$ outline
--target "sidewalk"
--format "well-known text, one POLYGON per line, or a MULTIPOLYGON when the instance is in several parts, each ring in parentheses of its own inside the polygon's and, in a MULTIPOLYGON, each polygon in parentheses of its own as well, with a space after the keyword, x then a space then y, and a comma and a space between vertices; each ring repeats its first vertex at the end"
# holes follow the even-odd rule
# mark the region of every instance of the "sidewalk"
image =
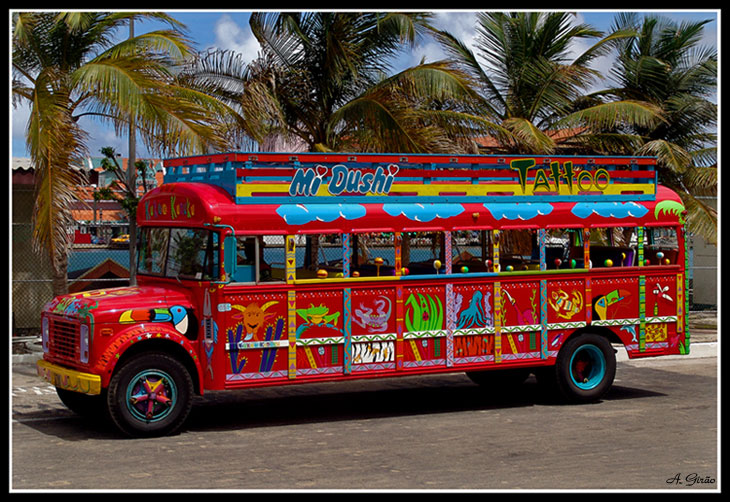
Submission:
MULTIPOLYGON (((698 311, 689 313, 690 349, 689 357, 715 357, 717 353, 718 330, 717 315, 715 311, 698 311)), ((12 351, 12 364, 19 364, 28 363, 33 364, 42 357, 42 351, 40 337, 14 337, 12 351)), ((619 355, 617 360, 626 360, 619 355)), ((688 356, 675 356, 679 358, 688 356)), ((662 356, 666 357, 676 357, 674 356, 662 356)))

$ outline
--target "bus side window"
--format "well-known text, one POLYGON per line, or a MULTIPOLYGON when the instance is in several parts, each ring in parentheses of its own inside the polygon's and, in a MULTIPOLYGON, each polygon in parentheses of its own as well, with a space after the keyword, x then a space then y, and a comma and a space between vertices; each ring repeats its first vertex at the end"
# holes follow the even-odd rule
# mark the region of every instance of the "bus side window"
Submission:
POLYGON ((259 282, 282 282, 286 280, 286 254, 285 249, 286 239, 286 235, 265 235, 258 237, 258 262, 259 282))
POLYGON ((333 278, 342 277, 343 271, 342 234, 321 234, 313 237, 317 237, 315 268, 315 272, 327 271, 327 278, 333 278))
POLYGON ((591 229, 590 240, 590 259, 593 268, 636 266, 638 258, 636 238, 637 239, 636 229, 633 227, 608 227, 604 228, 597 228, 591 229))
POLYGON ((393 233, 385 232, 372 232, 368 233, 353 234, 351 248, 351 277, 359 277, 391 276, 395 274, 395 239, 393 233))
MULTIPOLYGON (((546 231, 545 244, 545 261, 547 270, 556 269, 564 269, 577 267, 577 260, 574 266, 571 262, 570 252, 573 240, 573 232, 565 229, 550 229, 546 231)), ((582 246, 580 252, 582 258, 582 246)))
POLYGON ((528 229, 507 229, 500 232, 500 265, 502 271, 515 270, 515 271, 526 270, 539 270, 540 266, 539 253, 539 247, 537 241, 537 231, 528 229))
POLYGON ((236 236, 237 246, 236 258, 237 262, 236 272, 233 278, 233 282, 268 282, 284 280, 284 247, 285 235, 268 235, 266 236, 236 236))
POLYGON ((491 233, 485 230, 465 230, 452 232, 452 272, 457 273, 462 272, 464 267, 470 272, 491 272, 486 261, 491 258, 491 254, 490 241, 489 237, 491 233))
POLYGON ((236 271, 232 281, 237 282, 254 282, 256 279, 255 269, 256 263, 255 253, 256 243, 256 237, 242 236, 236 236, 237 246, 237 251, 236 255, 237 261, 236 271))
POLYGON ((648 244, 644 249, 644 259, 646 264, 651 265, 658 265, 677 264, 679 257, 679 249, 676 229, 669 227, 651 227, 644 230, 648 237, 648 244))
POLYGON ((422 275, 440 273, 444 273, 444 245, 443 240, 444 234, 441 232, 404 232, 402 236, 401 253, 402 267, 407 270, 407 275, 422 275), (433 264, 438 260, 441 264, 441 269, 437 270, 433 264))

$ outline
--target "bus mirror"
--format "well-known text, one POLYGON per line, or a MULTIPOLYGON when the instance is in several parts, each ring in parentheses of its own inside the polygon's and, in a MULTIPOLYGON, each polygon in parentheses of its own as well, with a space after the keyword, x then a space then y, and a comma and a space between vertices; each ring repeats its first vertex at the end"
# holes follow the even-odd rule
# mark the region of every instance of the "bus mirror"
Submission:
POLYGON ((227 235, 224 240, 224 269, 226 276, 226 282, 232 281, 236 274, 237 262, 237 241, 234 235, 227 235))

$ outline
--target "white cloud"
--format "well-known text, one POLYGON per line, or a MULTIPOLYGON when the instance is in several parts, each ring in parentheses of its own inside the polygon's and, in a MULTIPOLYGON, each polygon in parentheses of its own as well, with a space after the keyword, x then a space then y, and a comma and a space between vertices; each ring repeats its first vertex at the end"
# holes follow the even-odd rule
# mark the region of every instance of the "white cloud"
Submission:
MULTIPOLYGON (((476 13, 467 11, 437 11, 433 13, 432 23, 436 28, 450 33, 468 46, 473 50, 476 36, 475 29, 474 31, 476 13)), ((445 59, 448 57, 441 45, 431 37, 427 36, 416 45, 411 53, 410 52, 404 60, 408 66, 419 64, 423 58, 427 62, 432 62, 445 59)))
POLYGON ((230 15, 224 14, 218 21, 215 26, 216 44, 217 47, 224 50, 231 50, 240 53, 245 60, 249 62, 255 59, 260 49, 260 45, 251 32, 249 26, 242 27, 234 21, 230 15))
POLYGON ((468 46, 473 47, 474 41, 476 37, 476 33, 475 29, 477 12, 465 11, 440 11, 435 13, 433 24, 440 29, 449 32, 468 46))
POLYGON ((16 109, 11 104, 10 109, 10 113, 12 148, 12 156, 17 157, 27 157, 28 155, 25 140, 25 136, 27 124, 29 117, 30 109, 28 105, 20 102, 16 109))

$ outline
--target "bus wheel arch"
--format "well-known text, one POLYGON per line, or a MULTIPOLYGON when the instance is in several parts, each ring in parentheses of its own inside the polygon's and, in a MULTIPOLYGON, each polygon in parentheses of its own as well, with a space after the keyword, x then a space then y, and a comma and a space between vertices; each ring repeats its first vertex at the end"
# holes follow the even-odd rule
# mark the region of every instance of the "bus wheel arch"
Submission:
POLYGON ((573 403, 585 403, 598 401, 612 386, 616 370, 616 352, 611 343, 621 343, 620 338, 608 328, 588 326, 575 332, 563 342, 555 361, 554 365, 542 368, 536 373, 537 380, 545 389, 556 395, 562 400, 573 403))
POLYGON ((203 391, 203 378, 202 369, 195 359, 182 344, 171 339, 159 338, 153 338, 148 340, 135 343, 122 352, 118 358, 114 358, 114 366, 110 370, 110 381, 118 370, 130 359, 140 354, 153 352, 166 354, 175 359, 183 365, 189 374, 192 380, 194 392, 198 395, 202 395, 203 391))

